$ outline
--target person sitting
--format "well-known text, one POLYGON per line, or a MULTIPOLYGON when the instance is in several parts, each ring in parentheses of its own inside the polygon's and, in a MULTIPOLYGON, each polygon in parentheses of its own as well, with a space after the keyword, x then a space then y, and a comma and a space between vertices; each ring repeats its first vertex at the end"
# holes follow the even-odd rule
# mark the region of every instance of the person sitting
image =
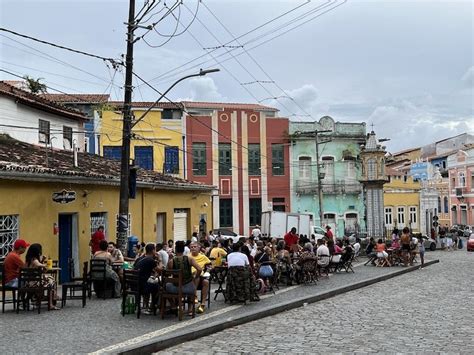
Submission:
POLYGON ((318 239, 317 242, 317 249, 316 253, 318 266, 320 267, 320 269, 328 266, 330 261, 330 255, 328 247, 325 244, 323 239, 318 239))
POLYGON ((241 244, 236 242, 233 246, 233 252, 228 255, 227 263, 228 269, 228 273, 226 281, 225 297, 226 301, 235 302, 258 301, 259 299, 256 293, 256 285, 255 280, 250 270, 248 257, 241 252, 241 244))
POLYGON ((134 265, 134 269, 138 271, 138 277, 141 291, 143 296, 144 312, 146 314, 152 314, 153 308, 155 305, 154 301, 156 300, 159 289, 159 283, 154 281, 153 277, 163 269, 160 257, 156 253, 154 244, 150 243, 145 246, 145 256, 136 263, 134 265), (153 302, 151 309, 149 306, 149 300, 151 294, 153 302))
POLYGON ((249 263, 249 267, 253 275, 255 276, 256 272, 255 270, 254 259, 252 255, 251 256, 250 251, 247 245, 242 245, 241 248, 241 252, 247 256, 249 263))
POLYGON ((270 247, 266 246, 265 248, 264 246, 264 252, 257 255, 256 257, 256 261, 259 265, 258 274, 259 277, 263 279, 266 287, 270 287, 270 280, 273 276, 274 272, 272 266, 269 264, 272 260, 271 253, 272 251, 270 247))
POLYGON ((284 273, 286 278, 287 285, 290 286, 292 285, 291 270, 292 272, 292 261, 290 255, 288 251, 285 247, 285 242, 282 240, 280 240, 277 245, 276 248, 277 254, 276 252, 276 257, 277 265, 280 269, 281 273, 284 273))
POLYGON ((122 252, 121 253, 120 249, 116 248, 116 244, 112 241, 110 241, 109 243, 108 241, 108 246, 107 250, 110 254, 112 258, 113 263, 122 263, 124 262, 124 258, 122 252))
POLYGON ((360 242, 361 244, 361 239, 358 237, 356 237, 356 240, 354 244, 353 245, 354 253, 355 257, 358 257, 360 252, 361 245, 360 242))
MULTIPOLYGON (((46 257, 42 255, 42 248, 41 244, 35 243, 30 245, 25 257, 25 267, 30 268, 36 268, 45 269, 47 268, 46 261, 46 257)), ((56 282, 53 276, 48 274, 42 273, 42 286, 50 290, 48 304, 49 309, 55 310, 59 310, 61 308, 56 307, 57 296, 56 293, 56 282)), ((40 285, 29 284, 28 287, 40 287, 40 285)))
POLYGON ((163 268, 166 268, 169 260, 169 255, 164 249, 164 247, 162 243, 157 243, 156 246, 156 252, 159 256, 163 266, 163 268))
MULTIPOLYGON (((167 267, 168 270, 181 270, 182 274, 182 293, 187 296, 190 311, 192 302, 194 302, 196 289, 192 271, 192 267, 196 269, 195 277, 199 277, 203 269, 198 264, 195 259, 184 255, 185 245, 184 241, 177 241, 175 244, 175 256, 169 259, 167 267)), ((178 294, 178 285, 173 283, 166 283, 165 287, 167 292, 175 294, 178 294)), ((189 310, 189 314, 191 314, 189 310)))
MULTIPOLYGON (((204 313, 205 309, 210 285, 209 282, 209 276, 205 277, 200 273, 199 275, 195 276, 194 280, 195 284, 197 290, 201 288, 201 304, 198 306, 197 313, 200 314, 204 313)), ((203 271, 209 266, 211 266, 211 262, 204 253, 200 252, 201 248, 199 242, 192 242, 190 245, 191 255, 190 253, 190 258, 194 259, 203 271)), ((192 269, 193 274, 195 273, 195 269, 192 269)))
POLYGON ((400 239, 398 235, 394 233, 392 236, 391 246, 390 247, 397 250, 401 248, 400 239))
POLYGON ((24 267, 24 263, 20 256, 20 255, 24 253, 29 245, 27 242, 21 239, 17 239, 14 243, 12 251, 8 253, 4 261, 4 270, 5 286, 14 288, 18 288, 18 280, 20 272, 20 269, 24 267))
POLYGON ((222 259, 223 257, 227 257, 227 251, 223 249, 221 243, 216 240, 215 239, 212 243, 213 246, 211 250, 209 255, 210 259, 212 262, 213 266, 221 266, 222 264, 222 259))
POLYGON ((386 251, 386 247, 385 243, 383 243, 382 239, 378 239, 376 247, 377 257, 379 260, 378 266, 391 266, 391 264, 388 258, 388 254, 386 251))
POLYGON ((372 237, 370 237, 369 242, 366 248, 366 255, 369 259, 366 264, 367 264, 370 260, 372 265, 375 265, 375 260, 376 256, 375 247, 376 244, 374 238, 372 237))
MULTIPOLYGON (((107 251, 108 247, 108 244, 106 240, 102 240, 99 244, 99 250, 93 255, 92 260, 106 260, 106 279, 112 280, 114 284, 114 297, 120 297, 121 289, 121 285, 119 275, 114 271, 112 267, 113 259, 111 254, 107 251)), ((92 274, 92 281, 93 279, 101 276, 92 274)))

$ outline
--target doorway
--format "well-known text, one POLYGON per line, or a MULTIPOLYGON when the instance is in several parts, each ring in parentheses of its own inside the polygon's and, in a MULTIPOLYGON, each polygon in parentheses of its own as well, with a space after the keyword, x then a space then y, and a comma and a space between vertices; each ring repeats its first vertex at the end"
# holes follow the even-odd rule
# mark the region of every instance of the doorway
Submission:
POLYGON ((60 283, 68 282, 73 277, 79 274, 79 255, 77 225, 77 214, 58 214, 59 236, 59 265, 60 270, 59 275, 59 279, 60 283))
POLYGON ((166 241, 166 213, 157 213, 156 234, 156 242, 159 243, 163 243, 163 245, 166 241))

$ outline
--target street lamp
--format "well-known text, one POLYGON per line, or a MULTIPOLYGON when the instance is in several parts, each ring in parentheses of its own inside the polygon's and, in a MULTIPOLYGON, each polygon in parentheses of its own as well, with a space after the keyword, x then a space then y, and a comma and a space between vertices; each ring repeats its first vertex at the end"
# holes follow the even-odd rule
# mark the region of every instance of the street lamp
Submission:
MULTIPOLYGON (((163 97, 181 81, 194 77, 203 76, 207 74, 220 71, 220 69, 210 69, 206 70, 200 69, 199 73, 192 74, 182 77, 175 82, 165 91, 159 97, 136 121, 127 123, 124 115, 122 149, 121 164, 120 187, 119 212, 117 227, 117 242, 118 248, 124 252, 126 248, 127 242, 129 223, 129 203, 130 193, 129 189, 130 167, 130 141, 132 128, 146 116, 159 102, 163 97)), ((124 102, 124 108, 130 110, 130 104, 126 108, 124 102)))

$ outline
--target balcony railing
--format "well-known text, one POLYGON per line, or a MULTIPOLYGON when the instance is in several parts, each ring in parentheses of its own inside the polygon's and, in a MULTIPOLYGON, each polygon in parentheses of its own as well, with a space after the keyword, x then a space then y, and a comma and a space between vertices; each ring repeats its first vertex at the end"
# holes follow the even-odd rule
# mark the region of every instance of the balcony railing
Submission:
MULTIPOLYGON (((322 190, 323 194, 342 194, 347 193, 351 194, 360 193, 362 190, 362 185, 357 181, 353 180, 349 181, 343 180, 336 180, 326 181, 321 179, 322 186, 322 190)), ((316 181, 301 179, 296 181, 295 188, 295 192, 301 194, 318 194, 318 185, 316 181)))

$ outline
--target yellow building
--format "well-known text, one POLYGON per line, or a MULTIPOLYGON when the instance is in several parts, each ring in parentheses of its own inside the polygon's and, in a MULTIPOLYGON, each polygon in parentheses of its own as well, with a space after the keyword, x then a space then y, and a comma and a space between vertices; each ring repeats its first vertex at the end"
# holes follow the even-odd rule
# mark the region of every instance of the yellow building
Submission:
POLYGON ((386 236, 390 236, 393 229, 396 228, 400 230, 407 226, 414 232, 420 232, 420 183, 413 181, 413 178, 405 173, 390 168, 386 168, 387 175, 390 180, 383 186, 384 194, 384 221, 386 232, 386 236))
MULTIPOLYGON (((142 120, 133 127, 132 134, 130 155, 136 165, 143 168, 177 176, 184 177, 184 168, 183 139, 182 113, 175 104, 167 103, 161 103, 144 116, 142 120)), ((99 138, 100 155, 114 159, 120 159, 121 153, 123 116, 121 110, 123 104, 119 102, 111 102, 103 107, 99 130, 100 140, 99 138)), ((148 108, 152 106, 153 102, 134 102, 132 106, 132 112, 136 120, 139 120, 148 108)))
MULTIPOLYGON (((106 239, 115 241, 116 236, 115 232, 119 201, 119 189, 120 163, 93 155, 78 153, 77 166, 74 166, 72 151, 54 150, 46 151, 45 148, 17 141, 6 135, 0 135, 0 257, 4 257, 11 248, 15 240, 21 237, 31 243, 40 243, 43 247, 43 254, 59 261, 62 282, 67 280, 71 274, 79 275, 79 268, 82 263, 90 258, 89 242, 91 235, 99 225, 105 226, 106 239), (74 260, 74 269, 70 270, 70 260, 74 260)), ((212 205, 211 196, 213 187, 186 181, 181 179, 138 168, 136 198, 130 200, 130 234, 145 242, 164 242, 170 239, 179 240, 190 239, 192 232, 207 231, 212 225, 212 205)))

